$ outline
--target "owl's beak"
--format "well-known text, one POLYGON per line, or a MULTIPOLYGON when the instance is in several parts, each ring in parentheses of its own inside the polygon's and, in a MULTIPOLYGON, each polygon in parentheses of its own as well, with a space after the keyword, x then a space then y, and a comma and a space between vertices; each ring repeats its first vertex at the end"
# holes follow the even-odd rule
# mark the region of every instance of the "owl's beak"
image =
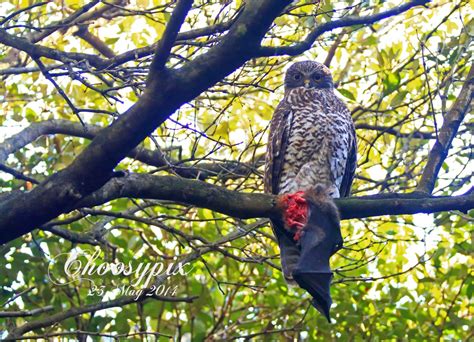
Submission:
POLYGON ((306 88, 310 88, 311 86, 310 81, 309 79, 305 79, 304 82, 304 87, 306 88))

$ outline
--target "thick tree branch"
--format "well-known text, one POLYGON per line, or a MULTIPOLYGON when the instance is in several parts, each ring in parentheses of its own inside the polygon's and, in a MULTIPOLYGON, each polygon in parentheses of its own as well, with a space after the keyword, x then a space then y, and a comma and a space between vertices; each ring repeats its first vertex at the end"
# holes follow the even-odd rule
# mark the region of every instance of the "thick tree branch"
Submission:
MULTIPOLYGON (((70 210, 100 205, 119 198, 138 198, 171 201, 208 209, 241 219, 278 216, 280 212, 276 205, 276 196, 259 193, 248 193, 238 192, 200 181, 171 176, 157 176, 145 174, 130 174, 125 177, 112 179, 100 189, 73 205, 70 210)), ((335 201, 341 213, 342 219, 360 218, 387 215, 394 215, 438 212, 442 211, 457 210, 465 212, 474 208, 474 191, 461 196, 449 197, 438 197, 426 196, 420 193, 404 194, 387 194, 339 199, 335 201)), ((6 230, 0 238, 0 244, 16 238, 16 231, 6 230)), ((28 206, 18 200, 17 205, 19 210, 29 211, 28 206)))
POLYGON ((172 201, 195 205, 203 208, 207 208, 219 212, 235 217, 243 218, 260 217, 268 217, 278 212, 275 206, 275 200, 274 196, 258 193, 247 193, 231 191, 224 188, 200 181, 189 180, 172 176, 157 176, 141 174, 131 174, 125 177, 114 179, 110 181, 102 188, 76 204, 74 208, 89 207, 104 203, 119 197, 156 199, 172 201))
POLYGON ((403 13, 416 6, 425 5, 432 0, 414 0, 407 3, 389 10, 369 16, 359 17, 348 17, 341 19, 327 22, 317 26, 306 38, 305 40, 294 45, 288 46, 274 47, 262 46, 257 53, 258 56, 298 55, 311 48, 318 37, 327 32, 335 29, 345 27, 357 25, 367 25, 403 13))
POLYGON ((17 151, 36 140, 39 137, 50 134, 62 134, 90 139, 94 137, 101 128, 96 126, 90 125, 83 126, 79 123, 66 120, 49 120, 31 124, 20 132, 4 140, 4 142, 0 143, 0 163, 5 162, 9 155, 17 151))
MULTIPOLYGON (((243 219, 279 215, 279 210, 276 206, 276 197, 269 194, 236 192, 214 185, 199 181, 170 176, 157 176, 141 174, 131 174, 126 177, 113 179, 100 189, 75 205, 76 208, 87 207, 103 204, 120 197, 139 198, 173 201, 193 205, 243 219)), ((386 215, 393 215, 423 213, 432 213, 441 211, 454 210, 466 211, 474 208, 474 193, 461 196, 449 197, 441 197, 421 196, 417 193, 411 194, 389 194, 339 199, 335 200, 343 219, 359 218, 386 215)))
POLYGON ((417 188, 417 190, 431 194, 433 191, 439 171, 448 154, 452 141, 456 135, 459 127, 465 116, 472 108, 472 104, 474 96, 474 63, 470 68, 469 72, 458 97, 450 110, 445 114, 443 124, 438 134, 438 138, 435 143, 429 154, 427 162, 417 188))

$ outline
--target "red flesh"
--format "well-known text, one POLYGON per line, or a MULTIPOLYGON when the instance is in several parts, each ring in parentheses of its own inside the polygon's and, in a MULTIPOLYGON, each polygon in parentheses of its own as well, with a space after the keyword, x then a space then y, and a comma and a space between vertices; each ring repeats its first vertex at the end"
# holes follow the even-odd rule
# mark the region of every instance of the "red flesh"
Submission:
POLYGON ((286 194, 281 196, 281 202, 283 209, 283 217, 286 229, 295 230, 294 240, 297 241, 300 239, 303 229, 307 222, 308 218, 308 205, 306 199, 303 197, 304 193, 303 191, 299 191, 293 194, 286 194))

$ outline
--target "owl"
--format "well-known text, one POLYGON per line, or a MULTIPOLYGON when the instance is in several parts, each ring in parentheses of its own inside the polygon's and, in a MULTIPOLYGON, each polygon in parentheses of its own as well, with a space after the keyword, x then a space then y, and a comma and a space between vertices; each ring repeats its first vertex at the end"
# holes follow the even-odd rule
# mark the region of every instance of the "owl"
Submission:
MULTIPOLYGON (((349 111, 343 101, 336 96, 332 77, 329 69, 324 65, 314 61, 295 62, 286 72, 284 97, 277 107, 271 120, 269 140, 267 148, 265 171, 265 191, 277 195, 306 191, 316 187, 324 187, 330 197, 335 198, 349 196, 356 166, 356 137, 354 125, 349 111)), ((292 274, 300 255, 300 250, 290 232, 274 222, 272 226, 280 247, 280 254, 284 276, 288 283, 294 282, 292 274)))

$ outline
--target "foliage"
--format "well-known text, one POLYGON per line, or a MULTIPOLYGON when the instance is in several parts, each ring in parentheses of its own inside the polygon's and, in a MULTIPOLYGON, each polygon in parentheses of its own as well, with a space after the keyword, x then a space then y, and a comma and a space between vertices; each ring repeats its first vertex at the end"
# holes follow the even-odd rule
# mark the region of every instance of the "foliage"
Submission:
MULTIPOLYGON (((60 216, 59 221, 0 247, 4 262, 0 266, 0 303, 5 303, 17 293, 32 289, 3 307, 9 311, 26 311, 53 305, 53 310, 30 317, 4 319, 0 329, 9 330, 66 310, 117 298, 120 294, 111 290, 131 283, 129 278, 109 274, 93 278, 96 286, 105 285, 107 296, 91 296, 91 283, 83 280, 56 286, 47 274, 52 259, 61 253, 100 250, 103 262, 170 263, 187 257, 194 269, 186 276, 171 276, 164 283, 180 297, 199 297, 191 303, 148 300, 71 317, 28 333, 32 335, 85 331, 124 335, 142 331, 153 331, 182 340, 227 340, 247 336, 258 339, 345 340, 425 339, 468 340, 472 337, 472 254, 472 213, 451 212, 356 219, 342 222, 346 247, 331 260, 336 272, 332 290, 334 323, 330 325, 310 306, 308 295, 298 288, 287 288, 279 268, 278 249, 268 225, 259 220, 240 220, 205 209, 168 202, 139 199, 119 199, 92 209, 83 209, 60 216), (53 227, 98 237, 96 245, 72 242, 51 232, 53 227)), ((415 189, 443 118, 457 98, 472 61, 473 10, 468 1, 435 0, 428 8, 417 8, 371 25, 352 26, 325 33, 309 50, 297 57, 279 56, 255 58, 181 108, 142 143, 141 148, 162 151, 170 163, 199 171, 218 170, 204 180, 230 189, 248 192, 262 192, 263 159, 269 120, 283 93, 282 75, 292 61, 310 59, 329 62, 341 97, 349 104, 357 128, 359 160, 353 196, 395 192, 406 193, 415 189), (232 166, 245 169, 237 174, 232 166)), ((35 122, 60 119, 107 127, 142 95, 152 55, 134 59, 121 65, 102 70, 46 59, 42 61, 74 106, 76 114, 55 87, 38 69, 28 72, 5 72, 12 69, 38 68, 31 58, 4 45, 0 47, 1 136, 9 137, 35 122)), ((139 0, 130 3, 120 2, 107 13, 87 23, 87 29, 117 54, 151 45, 162 36, 174 6, 162 0, 139 0)), ((351 14, 361 16, 380 12, 398 5, 394 2, 362 1, 323 2, 300 0, 275 20, 263 43, 268 46, 286 45, 300 41, 317 25, 351 14)), ((68 166, 90 143, 83 135, 46 134, 10 155, 5 164, 39 181, 68 166)), ((472 115, 463 121, 440 173, 434 194, 450 196, 468 191, 472 168, 472 115)), ((51 1, 22 13, 6 23, 9 33, 21 36, 34 33, 34 27, 44 27, 61 20, 87 3, 80 0, 51 1)), ((187 31, 232 20, 242 1, 196 1, 180 31, 187 31)), ((208 50, 222 35, 218 33, 177 42, 167 66, 176 68, 208 50)), ((77 25, 60 29, 40 43, 63 51, 97 54, 97 50, 77 34, 77 25)), ((116 169, 137 173, 176 174, 173 168, 150 166, 131 157, 124 159, 116 169)), ((30 189, 32 183, 1 173, 0 184, 1 192, 30 189)), ((18 0, 0 5, 6 15, 37 2, 18 0)), ((134 335, 127 338, 140 339, 146 335, 134 335)), ((52 274, 64 264, 62 258, 52 274)))

